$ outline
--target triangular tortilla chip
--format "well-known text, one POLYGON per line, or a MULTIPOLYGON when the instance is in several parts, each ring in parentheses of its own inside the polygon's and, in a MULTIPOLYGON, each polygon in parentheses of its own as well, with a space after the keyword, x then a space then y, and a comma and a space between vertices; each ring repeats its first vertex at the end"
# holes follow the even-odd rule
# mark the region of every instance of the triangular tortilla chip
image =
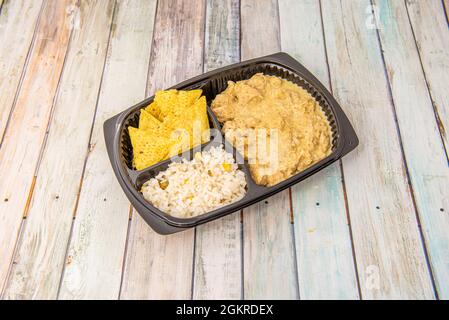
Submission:
POLYGON ((170 133, 170 129, 163 123, 156 118, 149 112, 144 109, 142 109, 140 114, 139 123, 139 129, 153 132, 157 134, 165 137, 169 137, 170 133))
POLYGON ((178 91, 178 99, 177 108, 181 109, 181 111, 186 108, 190 107, 192 105, 201 97, 202 91, 201 89, 195 89, 197 90, 183 91, 178 91))
POLYGON ((162 118, 164 117, 172 111, 175 107, 174 107, 177 103, 178 94, 178 90, 172 89, 170 90, 160 91, 156 91, 154 100, 156 104, 160 111, 160 117, 162 118))
POLYGON ((129 132, 134 154, 134 165, 139 170, 150 166, 169 157, 173 156, 196 146, 202 143, 209 141, 210 137, 209 121, 207 113, 206 98, 201 96, 202 90, 179 91, 173 89, 169 90, 156 92, 154 100, 151 104, 141 111, 139 121, 139 129, 129 127, 129 132))
POLYGON ((195 118, 199 120, 201 124, 201 128, 202 132, 206 131, 208 132, 207 139, 208 142, 210 137, 209 131, 210 127, 209 124, 209 120, 207 112, 207 105, 206 98, 203 96, 195 103, 193 107, 195 110, 195 118))
POLYGON ((149 112, 154 117, 159 120, 161 120, 161 111, 156 102, 154 100, 152 103, 145 108, 145 110, 149 112))
POLYGON ((177 117, 175 114, 171 113, 165 117, 163 123, 173 131, 178 130, 182 130, 187 131, 190 135, 191 147, 194 147, 199 144, 207 142, 210 139, 209 122, 207 114, 206 101, 205 97, 201 97, 192 105, 185 109, 181 116, 177 117))
POLYGON ((170 144, 170 140, 156 135, 150 132, 132 127, 128 127, 131 143, 133 147, 133 159, 134 165, 138 171, 150 166, 166 158, 168 153, 170 144))
POLYGON ((155 101, 160 110, 160 120, 168 116, 182 117, 184 112, 188 108, 198 100, 202 93, 201 89, 192 90, 188 91, 178 91, 173 89, 166 91, 158 91, 155 97, 155 101))

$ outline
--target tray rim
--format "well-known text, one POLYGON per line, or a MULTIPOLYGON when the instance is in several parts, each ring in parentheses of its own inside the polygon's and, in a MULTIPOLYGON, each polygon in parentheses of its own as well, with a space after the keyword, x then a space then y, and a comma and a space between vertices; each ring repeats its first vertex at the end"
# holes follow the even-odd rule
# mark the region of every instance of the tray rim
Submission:
MULTIPOLYGON (((339 135, 337 147, 330 155, 310 167, 271 187, 258 186, 264 193, 244 201, 245 197, 231 204, 218 208, 195 217, 187 218, 179 218, 171 216, 155 207, 143 198, 142 194, 134 188, 129 181, 129 169, 120 159, 120 135, 125 121, 129 115, 147 105, 153 100, 154 96, 149 97, 114 116, 104 122, 104 132, 108 154, 115 174, 123 190, 133 206, 136 207, 136 202, 144 209, 150 212, 142 212, 137 208, 138 213, 147 221, 147 215, 151 214, 160 219, 171 227, 186 229, 211 221, 240 210, 280 192, 305 179, 333 163, 357 147, 359 140, 349 120, 339 104, 323 84, 301 64, 289 55, 283 52, 243 61, 207 72, 181 82, 168 89, 184 89, 190 87, 200 87, 209 81, 209 77, 238 68, 266 63, 275 64, 287 69, 302 78, 316 89, 326 100, 333 113, 339 135), (112 132, 113 138, 112 144, 110 137, 112 132)), ((153 168, 171 160, 168 159, 146 169, 153 168)))

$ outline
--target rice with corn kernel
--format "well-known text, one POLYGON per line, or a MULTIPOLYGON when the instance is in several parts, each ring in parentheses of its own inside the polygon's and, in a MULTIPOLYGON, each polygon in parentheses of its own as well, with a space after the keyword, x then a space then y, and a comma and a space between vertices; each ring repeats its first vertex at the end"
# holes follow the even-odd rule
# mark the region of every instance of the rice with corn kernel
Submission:
POLYGON ((213 147, 208 151, 198 152, 191 161, 184 159, 178 163, 174 162, 170 164, 167 170, 160 172, 156 177, 149 180, 143 184, 141 191, 145 199, 159 209, 170 215, 181 218, 187 218, 199 215, 220 207, 227 205, 243 198, 246 192, 246 182, 245 173, 239 169, 233 158, 232 154, 228 153, 221 147, 213 147))

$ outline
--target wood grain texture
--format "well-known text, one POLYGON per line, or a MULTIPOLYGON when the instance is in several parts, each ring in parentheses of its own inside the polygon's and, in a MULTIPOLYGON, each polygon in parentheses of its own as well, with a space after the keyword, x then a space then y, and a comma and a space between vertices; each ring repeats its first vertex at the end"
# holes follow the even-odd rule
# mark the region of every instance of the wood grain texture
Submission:
POLYGON ((449 299, 449 216, 440 209, 449 208, 449 173, 446 156, 439 130, 433 111, 433 107, 421 66, 404 2, 376 0, 374 4, 378 5, 381 27, 379 31, 396 111, 409 173, 425 239, 439 297, 445 299, 449 299))
POLYGON ((62 271, 81 179, 85 157, 87 153, 90 134, 109 38, 114 1, 103 0, 90 2, 82 1, 76 17, 79 22, 73 32, 60 85, 59 94, 56 98, 55 109, 51 122, 46 144, 40 164, 32 199, 29 208, 27 222, 22 236, 23 240, 15 257, 8 287, 4 296, 10 299, 56 299, 62 271))
MULTIPOLYGON (((293 232, 290 218, 291 214, 289 191, 286 190, 262 202, 243 210, 244 258, 244 299, 298 299, 297 280, 295 264, 293 232)), ((262 1, 244 0, 241 4, 241 58, 244 60, 280 51, 278 6, 276 1, 266 0, 262 1)))
MULTIPOLYGON (((299 285, 301 299, 358 299, 357 282, 348 223, 340 169, 337 163, 292 188, 292 205, 293 209, 299 285)), ((292 55, 314 74, 323 84, 329 88, 329 79, 321 20, 320 5, 318 1, 305 1, 279 0, 281 45, 282 50, 292 55), (302 32, 298 38, 298 30, 302 32)))
POLYGON ((388 89, 388 82, 385 76, 376 30, 371 24, 366 23, 370 13, 370 1, 322 1, 323 18, 331 80, 334 93, 351 120, 360 139, 360 144, 357 149, 343 159, 344 173, 355 248, 356 259, 359 273, 362 298, 367 299, 413 299, 433 299, 434 294, 424 252, 402 158, 400 144, 394 119, 393 108, 388 89))
POLYGON ((19 86, 20 80, 25 66, 26 58, 30 48, 42 5, 42 1, 9 1, 3 4, 0 0, 0 104, 0 140, 3 135, 11 109, 14 103, 14 99, 19 86))
MULTIPOLYGON (((193 229, 169 236, 163 236, 156 233, 148 226, 138 214, 134 212, 131 224, 121 298, 126 299, 191 299, 194 238, 194 233, 193 229)), ((203 56, 205 2, 201 0, 191 1, 180 1, 162 1, 158 3, 148 82, 148 93, 152 94, 155 90, 164 89, 176 83, 201 73, 203 56)))
POLYGON ((205 71, 212 70, 230 64, 239 62, 240 54, 240 4, 238 0, 228 0, 224 1, 212 0, 207 0, 205 40, 206 38, 204 57, 204 67, 205 71))
POLYGON ((56 1, 47 3, 42 14, 44 18, 39 25, 29 61, 15 108, 11 116, 12 125, 7 128, 0 152, 0 217, 0 255, 2 263, 0 265, 0 288, 4 285, 14 248, 33 181, 33 177, 53 105, 53 98, 56 93, 70 34, 70 18, 66 11, 67 6, 72 5, 72 1, 56 1))
POLYGON ((449 152, 449 138, 447 130, 449 130, 449 93, 448 89, 449 77, 449 39, 448 22, 445 18, 445 14, 443 6, 440 1, 413 1, 407 0, 406 3, 412 27, 420 55, 421 60, 434 107, 439 127, 445 146, 447 155, 449 152))
MULTIPOLYGON (((193 299, 240 299, 242 295, 242 277, 241 232, 240 211, 223 218, 201 226, 196 229, 194 280, 193 299)), ((220 1, 216 0, 208 0, 206 12, 205 49, 204 70, 208 71, 226 65, 238 62, 240 57, 239 42, 239 0, 220 1)))
POLYGON ((129 204, 112 171, 107 154, 103 134, 103 122, 128 106, 138 102, 144 98, 147 69, 149 59, 156 1, 138 0, 117 1, 115 9, 112 31, 99 99, 81 191, 73 229, 73 234, 68 253, 59 298, 64 299, 117 299, 119 295, 129 216, 129 204))

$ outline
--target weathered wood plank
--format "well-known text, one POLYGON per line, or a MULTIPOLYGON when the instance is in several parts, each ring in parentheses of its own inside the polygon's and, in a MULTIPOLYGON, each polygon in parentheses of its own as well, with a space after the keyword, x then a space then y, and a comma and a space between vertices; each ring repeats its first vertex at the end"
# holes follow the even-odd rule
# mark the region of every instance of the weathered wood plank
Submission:
POLYGON ((11 119, 10 124, 5 133, 3 144, 0 150, 0 215, 0 255, 2 262, 0 266, 0 287, 4 286, 11 259, 29 194, 32 190, 33 177, 53 104, 53 98, 57 90, 59 80, 70 35, 70 29, 69 16, 66 12, 66 8, 74 2, 70 1, 54 1, 46 4, 42 14, 43 19, 41 20, 21 88, 11 119))
MULTIPOLYGON (((126 299, 187 299, 191 298, 194 235, 194 231, 190 230, 169 236, 162 236, 155 233, 143 220, 136 212, 132 217, 121 298, 126 299)), ((148 81, 148 93, 152 94, 156 89, 163 89, 180 81, 201 73, 202 69, 205 1, 199 0, 186 2, 178 0, 172 2, 162 1, 158 4, 148 81)))
POLYGON ((90 1, 83 1, 77 9, 76 26, 73 31, 71 44, 68 51, 54 113, 39 168, 32 199, 29 208, 27 221, 17 253, 15 257, 9 283, 4 295, 8 299, 55 299, 60 281, 76 203, 94 115, 109 38, 114 0, 90 1))
POLYGON ((434 107, 440 131, 444 141, 447 155, 449 152, 449 137, 446 130, 449 130, 449 93, 448 89, 449 77, 449 39, 448 22, 445 18, 444 9, 440 1, 413 1, 407 0, 406 3, 413 32, 415 37, 424 71, 434 107))
MULTIPOLYGON (((290 216, 291 212, 289 191, 286 190, 265 201, 252 206, 247 209, 243 210, 244 260, 244 299, 293 299, 298 298, 297 281, 295 263, 293 233, 290 216)), ((242 60, 280 51, 279 22, 277 1, 266 0, 262 1, 244 0, 241 3, 241 56, 242 60)))
POLYGON ((370 1, 322 1, 322 8, 327 51, 332 85, 335 94, 350 118, 360 139, 360 146, 343 160, 345 181, 362 296, 364 299, 383 298, 397 298, 401 299, 414 298, 435 298, 419 231, 412 199, 408 185, 394 118, 393 108, 388 89, 388 82, 385 76, 376 30, 366 23, 369 18, 367 11, 370 7, 370 1))
POLYGON ((136 0, 120 0, 116 5, 111 36, 90 145, 73 231, 71 243, 68 251, 64 275, 61 287, 59 298, 64 299, 117 299, 119 294, 129 217, 129 204, 112 171, 107 154, 102 130, 104 121, 131 105, 144 98, 147 69, 149 59, 156 1, 136 0))
MULTIPOLYGON (((301 299, 358 299, 357 283, 350 234, 347 217, 340 169, 339 164, 335 164, 292 188, 292 199, 297 257, 299 287, 301 299)), ((329 81, 323 35, 319 2, 312 0, 305 1, 279 0, 281 43, 282 50, 288 52, 315 74, 323 84, 329 87, 329 81), (302 32, 298 37, 298 30, 302 32)))
POLYGON ((449 190, 448 186, 449 174, 446 155, 437 123, 433 112, 433 108, 413 36, 404 2, 377 0, 373 2, 378 6, 381 27, 379 31, 397 116, 409 173, 422 228, 439 297, 445 299, 449 299, 449 216, 444 213, 444 208, 449 208, 449 190))
POLYGON ((205 46, 205 64, 204 68, 206 71, 211 70, 230 64, 238 62, 240 57, 239 31, 240 25, 240 5, 238 0, 227 0, 223 1, 213 0, 208 0, 207 3, 206 27, 205 34, 206 41, 205 46))
POLYGON ((0 140, 3 135, 12 106, 13 107, 14 101, 19 85, 28 52, 29 52, 40 12, 42 7, 42 0, 38 1, 11 1, 5 2, 2 7, 2 1, 0 1, 0 79, 0 140))
MULTIPOLYGON (((196 238, 193 299, 241 299, 242 289, 241 230, 240 211, 223 218, 201 226, 196 229, 196 238)), ((239 61, 240 54, 239 45, 239 8, 240 2, 236 0, 219 1, 215 0, 208 0, 206 12, 205 61, 205 71, 210 70, 239 61)))

